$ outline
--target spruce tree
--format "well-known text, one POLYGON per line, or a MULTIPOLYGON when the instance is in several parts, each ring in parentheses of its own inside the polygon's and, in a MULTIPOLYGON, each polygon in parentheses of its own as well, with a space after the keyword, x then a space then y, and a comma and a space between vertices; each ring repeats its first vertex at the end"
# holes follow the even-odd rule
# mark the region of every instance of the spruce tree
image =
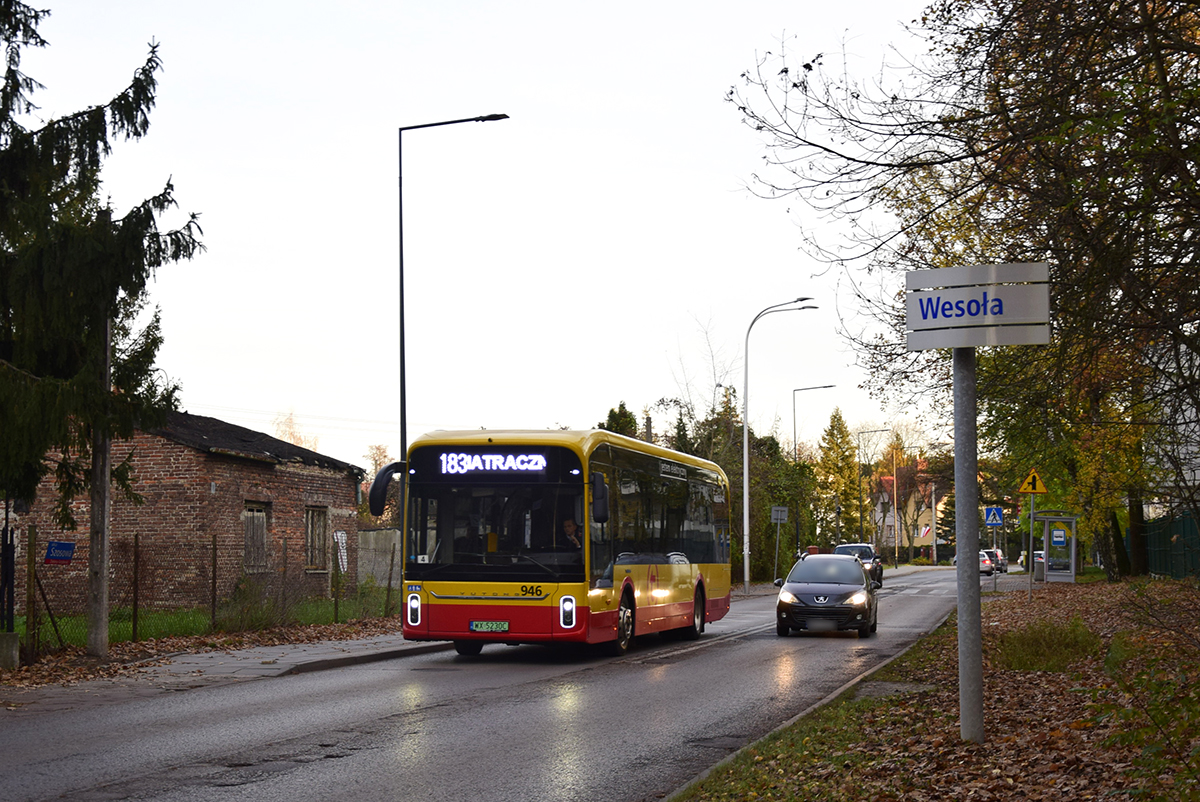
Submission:
MULTIPOLYGON (((195 214, 178 230, 159 231, 159 218, 176 205, 169 179, 160 192, 121 214, 100 198, 101 168, 115 141, 139 139, 147 133, 161 63, 156 43, 127 86, 106 103, 26 128, 37 108, 31 96, 43 86, 19 70, 23 49, 46 47, 37 27, 49 14, 13 0, 0 0, 0 30, 6 53, 6 67, 0 97, 0 488, 8 499, 32 500, 42 479, 53 471, 58 489, 55 510, 59 525, 73 529, 70 501, 85 490, 92 491, 93 531, 90 555, 106 554, 107 532, 96 533, 95 511, 104 508, 110 478, 132 494, 129 463, 106 470, 108 444, 113 437, 130 438, 135 427, 158 424, 175 404, 177 386, 161 379, 153 364, 161 339, 157 309, 140 331, 133 324, 146 303, 147 285, 159 266, 194 256, 202 247, 195 214)), ((107 648, 106 604, 103 621, 90 621, 89 652, 102 654, 107 648)), ((107 581, 106 559, 88 570, 101 584, 107 581)))
POLYGON ((817 484, 817 496, 814 502, 814 512, 824 541, 831 545, 838 539, 857 538, 859 530, 859 502, 860 484, 857 447, 839 408, 835 408, 819 444, 819 458, 816 466, 817 484))

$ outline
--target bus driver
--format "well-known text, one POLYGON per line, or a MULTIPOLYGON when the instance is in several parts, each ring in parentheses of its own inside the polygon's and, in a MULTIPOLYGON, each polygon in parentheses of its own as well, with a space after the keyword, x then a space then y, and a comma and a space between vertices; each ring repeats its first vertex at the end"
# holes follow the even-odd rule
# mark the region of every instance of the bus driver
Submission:
POLYGON ((566 518, 563 522, 563 531, 566 538, 574 547, 579 548, 582 546, 581 539, 577 524, 573 518, 566 518))

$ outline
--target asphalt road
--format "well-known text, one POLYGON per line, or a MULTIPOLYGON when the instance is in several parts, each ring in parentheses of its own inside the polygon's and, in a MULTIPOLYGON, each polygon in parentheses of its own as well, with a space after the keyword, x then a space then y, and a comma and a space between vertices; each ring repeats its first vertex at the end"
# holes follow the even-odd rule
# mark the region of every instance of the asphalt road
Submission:
POLYGON ((316 673, 203 687, 171 694, 142 695, 6 719, 0 733, 0 799, 27 800, 67 797, 77 800, 123 799, 324 801, 334 795, 364 800, 645 800, 661 798, 732 752, 753 741, 907 647, 955 607, 955 572, 937 569, 888 579, 882 592, 879 633, 864 641, 849 633, 777 637, 773 626, 773 595, 743 599, 697 643, 650 637, 638 641, 625 658, 614 660, 583 650, 490 646, 476 659, 442 652, 316 673))

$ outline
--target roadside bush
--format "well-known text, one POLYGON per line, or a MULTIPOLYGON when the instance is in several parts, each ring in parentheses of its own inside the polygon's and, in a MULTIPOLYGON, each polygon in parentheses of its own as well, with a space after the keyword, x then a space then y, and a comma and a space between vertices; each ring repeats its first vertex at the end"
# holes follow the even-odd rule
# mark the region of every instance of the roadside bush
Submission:
POLYGON ((1102 644, 1101 638, 1086 627, 1077 614, 1067 624, 1046 620, 1034 621, 1020 629, 1002 633, 993 647, 995 664, 1000 668, 1023 671, 1063 671, 1074 662, 1099 654, 1102 644))
POLYGON ((1120 724, 1104 743, 1108 746, 1134 746, 1140 749, 1129 772, 1140 780, 1143 799, 1200 802, 1200 588, 1195 581, 1140 581, 1128 583, 1120 609, 1132 629, 1113 636, 1104 663, 1122 697, 1115 701, 1099 698, 1094 705, 1098 720, 1120 724))
POLYGON ((1141 799, 1200 802, 1200 664, 1193 663, 1185 666, 1153 658, 1146 666, 1128 675, 1114 677, 1123 698, 1117 702, 1098 702, 1095 706, 1100 721, 1114 720, 1120 724, 1104 742, 1106 746, 1133 746, 1141 749, 1129 772, 1142 783, 1141 799))

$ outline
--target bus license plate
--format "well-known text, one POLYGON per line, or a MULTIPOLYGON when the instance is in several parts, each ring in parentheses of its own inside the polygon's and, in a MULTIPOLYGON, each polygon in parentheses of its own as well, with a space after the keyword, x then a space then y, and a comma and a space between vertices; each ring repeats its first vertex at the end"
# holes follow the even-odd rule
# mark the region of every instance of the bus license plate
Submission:
POLYGON ((477 632, 507 632, 509 628, 509 622, 505 621, 471 621, 469 625, 470 631, 477 632))

